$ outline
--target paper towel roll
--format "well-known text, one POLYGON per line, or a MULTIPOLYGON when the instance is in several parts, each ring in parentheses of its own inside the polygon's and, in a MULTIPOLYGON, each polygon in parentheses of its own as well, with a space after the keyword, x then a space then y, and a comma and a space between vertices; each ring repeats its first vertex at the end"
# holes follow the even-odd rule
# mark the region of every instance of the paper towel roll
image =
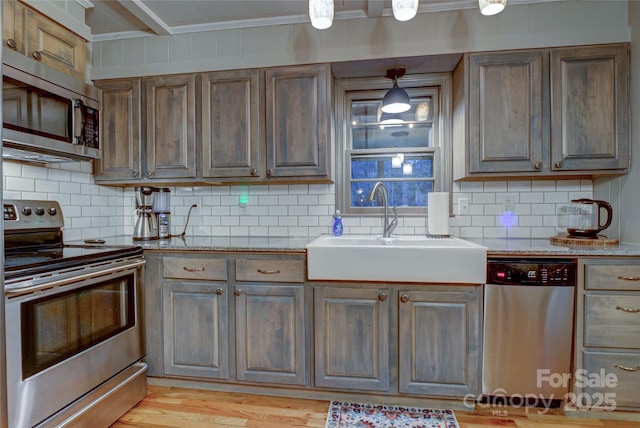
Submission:
POLYGON ((432 192, 428 194, 428 219, 427 223, 429 235, 449 235, 449 192, 432 192))

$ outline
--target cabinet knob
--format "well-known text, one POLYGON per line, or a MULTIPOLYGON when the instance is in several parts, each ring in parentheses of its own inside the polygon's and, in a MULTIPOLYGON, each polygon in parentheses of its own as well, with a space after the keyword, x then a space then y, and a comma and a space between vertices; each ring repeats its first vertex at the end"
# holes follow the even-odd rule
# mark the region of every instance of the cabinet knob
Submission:
POLYGON ((237 287, 234 291, 234 296, 236 296, 236 297, 241 295, 242 293, 243 292, 239 289, 237 287))
POLYGON ((410 300, 409 295, 405 294, 403 294, 400 299, 402 303, 405 303, 409 301, 410 300))
POLYGON ((40 52, 38 51, 34 51, 31 56, 36 60, 39 61, 42 59, 42 56, 40 52))
POLYGON ((215 295, 222 295, 223 293, 223 289, 221 288, 217 288, 215 293, 217 294, 215 295))
POLYGON ((152 171, 150 171, 146 173, 146 177, 149 178, 154 176, 156 174, 152 171))
POLYGON ((535 162, 533 166, 535 170, 541 170, 543 165, 542 162, 535 162))
POLYGON ((267 170, 267 176, 271 177, 272 176, 274 175, 274 170, 270 168, 268 169, 267 170))
POLYGON ((388 296, 386 292, 381 292, 380 294, 379 292, 378 298, 380 301, 384 301, 387 300, 388 296))
POLYGON ((563 168, 564 164, 563 161, 558 161, 554 164, 555 166, 555 168, 563 168))
POLYGON ((132 177, 138 177, 139 174, 138 171, 132 171, 132 177))
POLYGON ((257 175, 257 169, 255 168, 251 168, 250 171, 250 175, 255 176, 257 175))
POLYGON ((9 39, 6 41, 6 45, 11 49, 16 50, 17 48, 17 44, 15 40, 13 39, 9 39))

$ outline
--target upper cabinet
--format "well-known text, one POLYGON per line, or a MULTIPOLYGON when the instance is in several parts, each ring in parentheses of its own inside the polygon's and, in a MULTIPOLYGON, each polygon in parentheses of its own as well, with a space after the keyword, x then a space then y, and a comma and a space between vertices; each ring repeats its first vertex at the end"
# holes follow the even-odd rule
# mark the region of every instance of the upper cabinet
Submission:
POLYGON ((15 0, 2 0, 2 7, 3 16, 2 23, 3 41, 4 45, 36 60, 50 67, 84 81, 86 65, 86 41, 81 37, 43 15, 15 0))
POLYGON ((267 177, 293 177, 297 176, 324 177, 328 176, 328 155, 331 135, 329 102, 331 86, 330 82, 331 72, 328 64, 306 66, 267 69, 265 73, 266 87, 266 115, 267 177))
POLYGON ((139 179, 142 173, 141 156, 141 79, 119 79, 115 80, 94 82, 95 86, 102 90, 102 99, 101 136, 103 141, 110 142, 102 147, 102 159, 95 161, 95 175, 104 180, 139 179))
POLYGON ((196 163, 196 76, 192 74, 162 76, 145 79, 146 101, 145 105, 146 117, 146 170, 143 177, 154 179, 193 179, 197 178, 196 163))
MULTIPOLYGON (((131 79, 141 81, 144 88, 144 95, 135 108, 131 102, 103 104, 103 129, 118 128, 113 121, 127 117, 131 119, 129 125, 131 132, 123 131, 102 137, 105 152, 119 146, 118 151, 132 152, 135 142, 128 136, 135 133, 136 125, 144 130, 141 169, 138 174, 118 165, 118 173, 106 174, 111 167, 108 156, 96 163, 96 182, 104 184, 139 185, 142 180, 151 183, 211 183, 328 182, 331 139, 331 72, 328 64, 228 71, 131 79), (134 112, 137 108, 147 113, 136 124, 134 112), (196 92, 201 96, 196 104, 196 92)), ((100 81, 95 84, 104 89, 116 81, 100 81)), ((105 93, 102 100, 107 101, 109 94, 105 93)))
POLYGON ((539 178, 553 178, 623 174, 627 172, 629 161, 629 53, 627 44, 539 50, 467 54, 454 72, 454 179, 482 179, 518 177, 539 178))

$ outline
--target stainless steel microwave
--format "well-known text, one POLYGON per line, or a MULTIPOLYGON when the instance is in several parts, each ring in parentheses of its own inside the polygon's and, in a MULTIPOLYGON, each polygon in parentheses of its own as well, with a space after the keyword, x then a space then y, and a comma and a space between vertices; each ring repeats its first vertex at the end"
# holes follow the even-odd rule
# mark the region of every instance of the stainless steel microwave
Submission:
POLYGON ((4 48, 2 53, 3 95, 2 113, 3 119, 3 157, 7 159, 13 158, 36 162, 52 162, 68 160, 85 160, 99 158, 101 154, 100 145, 100 105, 101 91, 96 88, 9 49, 4 48))

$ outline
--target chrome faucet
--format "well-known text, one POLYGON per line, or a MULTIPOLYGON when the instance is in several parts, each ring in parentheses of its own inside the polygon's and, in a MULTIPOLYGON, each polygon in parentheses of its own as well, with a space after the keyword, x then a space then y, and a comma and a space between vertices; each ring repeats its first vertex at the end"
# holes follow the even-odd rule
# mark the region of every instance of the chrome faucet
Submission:
POLYGON ((369 202, 373 202, 375 198, 377 193, 381 193, 383 201, 384 207, 384 213, 383 236, 384 238, 388 238, 397 226, 397 216, 396 207, 393 207, 394 219, 389 223, 389 216, 388 195, 385 187, 382 182, 376 182, 376 183, 369 194, 367 198, 369 202))

